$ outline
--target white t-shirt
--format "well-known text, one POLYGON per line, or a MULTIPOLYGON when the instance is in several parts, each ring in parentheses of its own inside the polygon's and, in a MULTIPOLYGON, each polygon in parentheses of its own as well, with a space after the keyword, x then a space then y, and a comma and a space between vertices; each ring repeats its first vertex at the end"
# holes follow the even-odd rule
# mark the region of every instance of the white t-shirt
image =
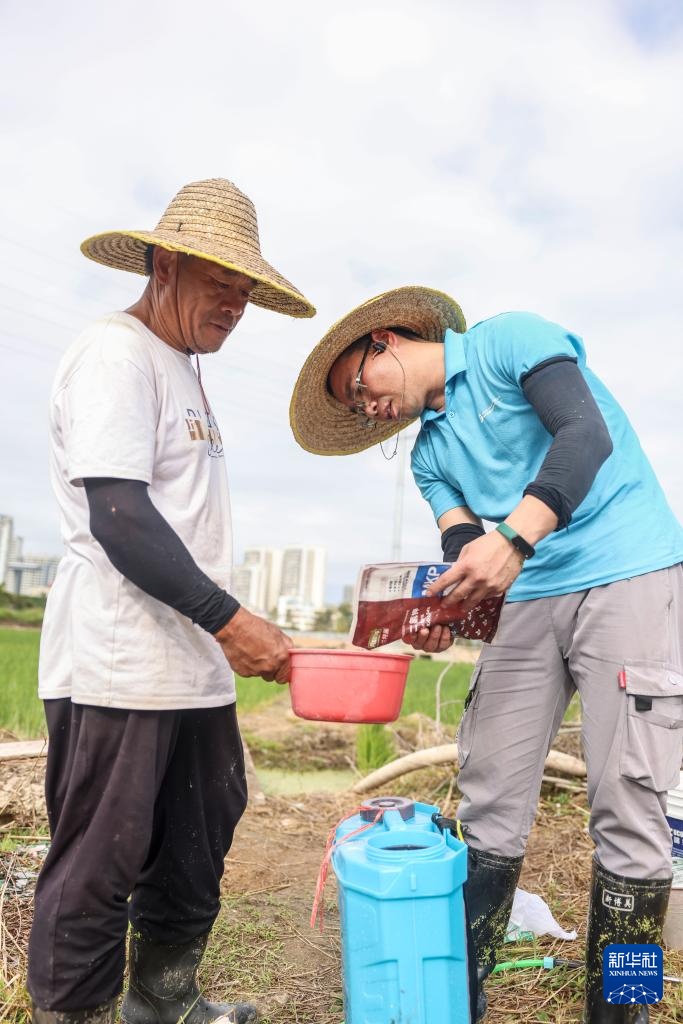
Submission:
POLYGON ((232 539, 228 485, 220 434, 214 420, 207 416, 198 379, 188 356, 171 348, 131 315, 117 312, 91 325, 62 357, 52 392, 50 414, 52 484, 60 505, 62 534, 67 549, 48 597, 40 651, 39 694, 42 699, 69 697, 76 703, 138 709, 168 709, 221 706, 235 701, 234 676, 215 638, 178 612, 143 592, 118 572, 89 530, 89 511, 83 478, 113 477, 147 482, 152 502, 182 540, 201 569, 218 585, 230 590, 232 539))

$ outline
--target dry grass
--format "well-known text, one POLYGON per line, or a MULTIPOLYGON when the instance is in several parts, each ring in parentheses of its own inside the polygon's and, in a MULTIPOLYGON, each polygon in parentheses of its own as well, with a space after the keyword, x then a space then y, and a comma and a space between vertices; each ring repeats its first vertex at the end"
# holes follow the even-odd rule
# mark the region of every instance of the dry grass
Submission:
MULTIPOLYGON (((252 805, 241 824, 225 870, 223 905, 202 970, 202 986, 215 998, 251 998, 261 1007, 265 1024, 343 1024, 339 932, 333 879, 328 883, 324 932, 311 931, 308 923, 317 871, 329 828, 358 802, 352 794, 319 794, 291 799, 273 798, 252 805)), ((521 886, 544 897, 562 927, 578 929, 579 938, 573 944, 545 938, 534 943, 505 946, 504 959, 548 955, 582 959, 591 846, 586 830, 587 813, 585 795, 546 789, 530 841, 521 886)), ((0 1020, 5 1024, 28 1024, 27 1000, 23 985, 32 903, 31 885, 23 885, 27 874, 37 868, 37 854, 31 848, 41 841, 40 822, 15 819, 0 826, 0 877, 0 1020)), ((508 972, 490 979, 488 1024, 539 1024, 577 1024, 581 1019, 582 971, 558 969, 551 971, 524 970, 508 972)), ((440 804, 445 814, 454 811, 458 796, 446 771, 433 769, 411 774, 391 789, 440 804)), ((652 1024, 680 1024, 683 1020, 683 985, 666 985, 664 1003, 650 1010, 652 1024)), ((683 977, 683 953, 665 952, 665 973, 683 977)))
POLYGON ((15 1024, 25 1024, 29 1021, 27 997, 24 986, 26 963, 26 949, 32 913, 33 889, 32 885, 20 887, 16 884, 25 880, 25 872, 36 870, 35 858, 31 864, 28 855, 17 852, 0 854, 0 1021, 15 1024))

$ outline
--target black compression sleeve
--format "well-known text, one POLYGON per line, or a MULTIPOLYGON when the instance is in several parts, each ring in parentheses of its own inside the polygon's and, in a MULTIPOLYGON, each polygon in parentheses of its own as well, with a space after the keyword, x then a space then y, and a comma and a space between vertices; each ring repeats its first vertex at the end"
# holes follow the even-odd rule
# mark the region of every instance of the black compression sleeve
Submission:
POLYGON ((612 443, 607 426, 594 398, 574 360, 568 358, 551 360, 530 371, 521 380, 524 393, 546 429, 554 438, 536 478, 524 489, 524 495, 530 494, 540 499, 558 516, 558 530, 567 526, 574 511, 587 495, 600 467, 612 452, 612 443))
POLYGON ((90 530, 116 569, 144 592, 175 609, 209 632, 215 633, 227 624, 240 607, 237 601, 202 572, 179 537, 153 504, 149 496, 146 483, 134 480, 95 478, 84 480, 90 512, 90 530))
POLYGON ((445 562, 456 562, 463 547, 475 539, 484 535, 485 531, 481 526, 471 523, 461 523, 448 528, 441 534, 441 544, 445 562))

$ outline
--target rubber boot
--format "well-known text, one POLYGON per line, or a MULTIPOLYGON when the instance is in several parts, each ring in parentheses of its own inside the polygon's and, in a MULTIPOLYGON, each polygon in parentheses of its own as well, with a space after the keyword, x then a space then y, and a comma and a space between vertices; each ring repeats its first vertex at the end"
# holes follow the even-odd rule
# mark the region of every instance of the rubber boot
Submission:
POLYGON ((603 998, 603 952, 609 944, 661 944, 661 934, 667 908, 671 884, 671 879, 636 879, 610 873, 594 858, 590 898, 586 950, 586 969, 585 1024, 645 1024, 649 1019, 648 1006, 643 1004, 610 1004, 603 998))
POLYGON ((468 847, 468 876, 464 891, 469 923, 477 959, 477 992, 475 1021, 483 1020, 487 1007, 487 999, 482 985, 495 966, 498 948, 502 945, 523 861, 523 856, 512 858, 476 850, 468 847))
POLYGON ((253 1005, 246 1003, 229 1004, 208 1002, 201 996, 197 982, 197 970, 208 942, 208 933, 182 945, 166 945, 157 943, 134 933, 130 939, 129 958, 129 987, 121 1008, 121 1019, 124 1024, 177 1024, 181 1019, 184 1024, 250 1024, 258 1019, 258 1012, 253 1005))
POLYGON ((34 1005, 32 1009, 32 1018, 33 1024, 114 1024, 116 1013, 116 999, 93 1009, 78 1011, 70 1011, 66 1012, 40 1009, 34 1005))

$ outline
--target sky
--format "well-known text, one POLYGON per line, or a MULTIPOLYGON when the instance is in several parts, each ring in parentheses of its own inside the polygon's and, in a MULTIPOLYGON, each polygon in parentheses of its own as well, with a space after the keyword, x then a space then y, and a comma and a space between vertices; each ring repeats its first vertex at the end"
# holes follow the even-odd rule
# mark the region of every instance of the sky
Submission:
POLYGON ((530 0, 369 0, 233 3, 222 0, 119 0, 109 3, 0 0, 0 380, 0 513, 12 515, 26 554, 60 554, 59 518, 49 482, 47 420, 50 386, 62 352, 89 322, 138 298, 145 279, 96 265, 78 252, 84 237, 110 229, 152 229, 174 193, 188 181, 227 177, 251 197, 257 207, 263 255, 318 307, 314 320, 295 320, 251 306, 220 354, 203 359, 202 379, 222 430, 231 487, 236 557, 252 545, 324 544, 328 552, 328 599, 337 602, 363 563, 440 557, 438 530, 410 475, 403 443, 395 460, 385 460, 378 447, 351 457, 318 458, 299 449, 287 425, 290 395, 303 360, 333 321, 367 298, 403 284, 426 284, 456 297, 470 324, 507 310, 532 310, 582 336, 590 365, 625 407, 677 515, 683 519, 682 429, 683 387, 681 254, 683 237, 683 5, 674 0, 579 0, 561 4, 530 0))

